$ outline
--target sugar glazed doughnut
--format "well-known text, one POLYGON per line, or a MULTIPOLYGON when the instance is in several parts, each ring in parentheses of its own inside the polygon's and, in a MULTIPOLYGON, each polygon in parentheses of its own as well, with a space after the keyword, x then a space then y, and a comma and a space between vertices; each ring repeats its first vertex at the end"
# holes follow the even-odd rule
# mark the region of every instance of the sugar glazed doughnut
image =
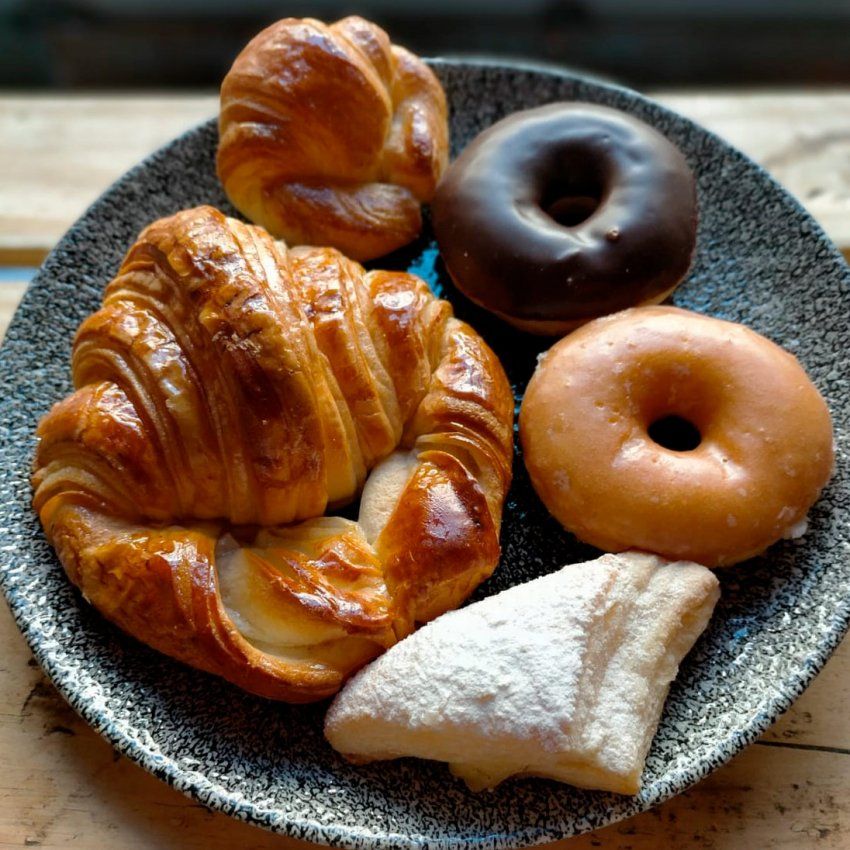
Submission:
POLYGON ((457 286, 467 297, 521 329, 544 334, 564 334, 588 320, 632 306, 663 301, 682 280, 690 265, 696 241, 697 209, 694 177, 679 149, 651 127, 620 111, 582 103, 558 103, 513 114, 478 136, 451 166, 439 186, 433 204, 433 222, 441 253, 457 286))
POLYGON ((533 485, 551 513, 577 537, 608 552, 636 548, 714 566, 733 564, 760 553, 778 539, 802 534, 807 513, 832 473, 833 437, 828 407, 794 356, 747 327, 671 307, 634 308, 590 323, 557 343, 543 356, 529 384, 520 412, 520 434, 525 460, 533 485))

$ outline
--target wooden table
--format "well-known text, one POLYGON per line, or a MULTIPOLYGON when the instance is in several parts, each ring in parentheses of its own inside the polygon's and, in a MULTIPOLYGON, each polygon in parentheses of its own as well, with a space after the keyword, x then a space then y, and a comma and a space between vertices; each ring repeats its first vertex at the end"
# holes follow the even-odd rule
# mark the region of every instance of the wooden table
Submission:
MULTIPOLYGON (((207 809, 171 789, 113 751, 77 717, 42 675, 4 605, 0 609, 0 848, 22 847, 148 850, 260 850, 308 846, 262 832, 207 809)), ((571 841, 568 849, 648 850, 672 847, 723 850, 780 848, 846 850, 850 845, 850 645, 845 642, 808 691, 760 740, 692 790, 646 814, 571 841)), ((36 264, 90 201, 131 164, 184 129, 216 113, 214 96, 0 97, 0 324, 4 330, 30 273, 25 267, 36 264)), ((662 101, 703 123, 764 164, 802 200, 846 254, 850 257, 850 92, 754 94, 658 94, 662 101)))

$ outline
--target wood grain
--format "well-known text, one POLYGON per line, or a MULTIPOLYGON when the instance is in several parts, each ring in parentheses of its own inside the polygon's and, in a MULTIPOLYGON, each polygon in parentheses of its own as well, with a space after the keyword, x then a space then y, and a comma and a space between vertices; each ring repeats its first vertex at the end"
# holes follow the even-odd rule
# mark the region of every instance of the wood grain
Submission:
POLYGON ((4 338, 6 330, 22 297, 28 282, 21 280, 15 280, 0 283, 0 341, 4 338))
POLYGON ((85 208, 120 175, 170 139, 216 113, 216 96, 0 96, 0 260, 8 265, 37 264, 85 208))
MULTIPOLYGON (((38 263, 77 216, 115 179, 149 153, 192 126, 217 114, 216 95, 183 95, 61 96, 0 96, 0 259, 7 264, 38 263)), ((850 251, 850 90, 821 93, 693 93, 655 92, 657 99, 719 134, 764 165, 802 201, 846 254, 850 251)))

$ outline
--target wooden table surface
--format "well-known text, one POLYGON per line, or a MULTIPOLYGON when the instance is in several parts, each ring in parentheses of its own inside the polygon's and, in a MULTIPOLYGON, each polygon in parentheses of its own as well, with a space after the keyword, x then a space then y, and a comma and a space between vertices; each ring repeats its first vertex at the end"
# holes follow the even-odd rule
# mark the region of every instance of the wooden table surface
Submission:
MULTIPOLYGON (((54 690, 32 658, 6 607, 0 604, 0 848, 144 848, 148 850, 262 850, 307 846, 234 821, 177 793, 118 754, 83 723, 54 690)), ((847 850, 850 842, 850 644, 845 641, 808 691, 759 741, 688 792, 643 815, 555 846, 570 849, 653 850, 670 847, 724 850, 781 848, 847 850)), ((181 131, 216 113, 216 99, 208 95, 113 97, 38 97, 0 96, 0 334, 5 329, 32 270, 69 225, 110 182, 139 159, 181 131)), ((657 93, 659 99, 718 133, 759 161, 799 197, 844 252, 850 257, 850 91, 823 93, 657 93)))

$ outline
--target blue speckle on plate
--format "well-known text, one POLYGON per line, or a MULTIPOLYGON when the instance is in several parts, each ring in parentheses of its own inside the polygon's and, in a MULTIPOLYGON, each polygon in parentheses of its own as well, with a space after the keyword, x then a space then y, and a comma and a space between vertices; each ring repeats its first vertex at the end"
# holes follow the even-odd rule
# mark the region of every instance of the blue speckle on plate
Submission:
POLYGON ((407 271, 418 276, 426 282, 436 296, 441 297, 443 293, 443 286, 437 268, 437 264, 440 256, 436 241, 432 241, 422 251, 420 255, 407 266, 407 271))

